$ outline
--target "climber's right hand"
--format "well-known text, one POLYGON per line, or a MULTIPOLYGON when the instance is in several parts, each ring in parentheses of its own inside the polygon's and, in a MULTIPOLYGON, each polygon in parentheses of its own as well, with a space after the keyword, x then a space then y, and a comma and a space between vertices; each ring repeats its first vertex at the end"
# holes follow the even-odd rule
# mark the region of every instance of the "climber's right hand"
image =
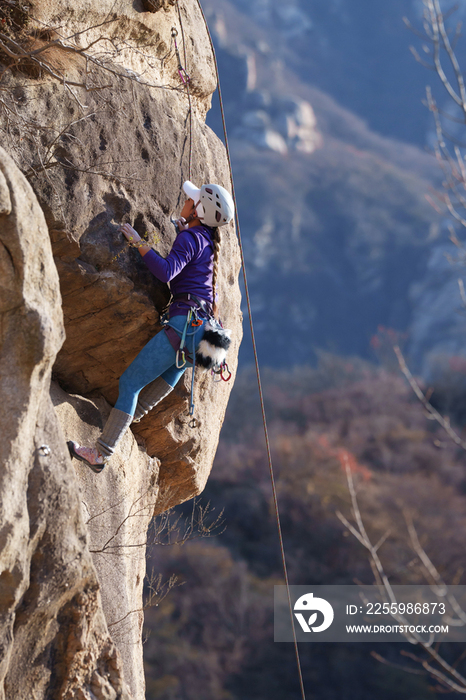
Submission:
POLYGON ((136 244, 142 240, 138 233, 132 228, 130 224, 126 223, 120 227, 120 231, 132 245, 136 244))

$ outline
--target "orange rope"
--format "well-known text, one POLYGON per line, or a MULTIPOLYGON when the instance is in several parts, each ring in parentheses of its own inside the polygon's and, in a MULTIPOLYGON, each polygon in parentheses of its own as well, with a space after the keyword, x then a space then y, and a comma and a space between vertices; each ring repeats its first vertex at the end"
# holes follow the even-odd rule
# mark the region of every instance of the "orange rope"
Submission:
POLYGON ((243 248, 234 185, 230 153, 227 135, 226 124, 216 54, 209 28, 200 0, 196 0, 205 23, 213 55, 217 81, 217 85, 227 157, 231 180, 232 194, 235 205, 235 219, 238 236, 247 305, 248 310, 258 386, 267 455, 272 487, 273 498, 277 524, 284 577, 287 590, 289 607, 300 686, 302 698, 306 699, 297 639, 294 623, 293 612, 285 554, 279 511, 278 501, 273 468, 271 451, 266 418, 264 401, 254 329, 243 248))

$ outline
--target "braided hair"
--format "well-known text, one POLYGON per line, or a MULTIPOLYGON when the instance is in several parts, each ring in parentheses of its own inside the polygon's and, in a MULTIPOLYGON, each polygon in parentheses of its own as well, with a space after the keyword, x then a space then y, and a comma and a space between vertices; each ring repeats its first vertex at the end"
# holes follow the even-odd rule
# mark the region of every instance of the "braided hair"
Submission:
POLYGON ((216 300, 216 290, 218 274, 218 268, 221 238, 219 229, 220 228, 216 227, 211 229, 211 234, 214 247, 213 270, 212 282, 213 298, 213 314, 216 318, 218 313, 218 308, 216 300))

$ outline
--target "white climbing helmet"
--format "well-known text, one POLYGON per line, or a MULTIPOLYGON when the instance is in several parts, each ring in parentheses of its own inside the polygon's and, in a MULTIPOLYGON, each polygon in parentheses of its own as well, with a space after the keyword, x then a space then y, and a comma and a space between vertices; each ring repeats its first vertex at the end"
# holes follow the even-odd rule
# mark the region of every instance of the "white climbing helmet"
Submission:
POLYGON ((230 222, 234 215, 234 205, 232 197, 226 189, 217 184, 204 184, 201 188, 197 188, 192 182, 186 181, 183 185, 183 189, 187 196, 192 199, 197 204, 196 211, 198 218, 207 225, 212 227, 216 227, 224 225, 230 222))

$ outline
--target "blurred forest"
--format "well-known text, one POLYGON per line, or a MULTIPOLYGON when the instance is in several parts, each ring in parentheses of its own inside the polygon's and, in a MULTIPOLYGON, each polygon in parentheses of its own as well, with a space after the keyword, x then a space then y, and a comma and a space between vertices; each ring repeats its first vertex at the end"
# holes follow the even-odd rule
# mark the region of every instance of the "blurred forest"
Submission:
MULTIPOLYGON (((350 499, 342 461, 346 454, 357 484, 362 515, 373 542, 391 531, 379 554, 392 584, 425 583, 417 556, 409 546, 404 513, 412 517, 422 544, 447 583, 465 583, 466 553, 464 548, 466 479, 464 472, 464 452, 451 443, 437 423, 429 420, 400 375, 358 359, 349 360, 322 353, 318 368, 301 367, 289 372, 267 370, 263 379, 290 584, 349 584, 356 581, 373 583, 373 576, 365 550, 344 528, 335 515, 337 509, 350 518, 350 499)), ((212 520, 222 512, 223 524, 212 537, 189 540, 181 546, 153 547, 148 566, 168 579, 174 573, 179 582, 159 605, 146 611, 146 627, 150 630, 145 649, 148 700, 219 700, 298 699, 300 695, 293 646, 273 643, 273 585, 283 582, 275 516, 253 369, 241 373, 227 416, 214 468, 201 502, 210 503, 212 520)), ((396 664, 417 668, 399 655, 405 644, 301 645, 304 682, 310 696, 325 700, 422 699, 438 696, 428 675, 413 675, 380 663, 370 655, 374 651, 396 664)), ((466 368, 438 378, 430 400, 442 410, 448 403, 454 422, 465 423, 465 402, 451 388, 466 385, 466 368)), ((441 649, 446 659, 453 660, 459 653, 456 644, 441 649)), ((180 510, 189 518, 192 504, 185 504, 180 510)))

